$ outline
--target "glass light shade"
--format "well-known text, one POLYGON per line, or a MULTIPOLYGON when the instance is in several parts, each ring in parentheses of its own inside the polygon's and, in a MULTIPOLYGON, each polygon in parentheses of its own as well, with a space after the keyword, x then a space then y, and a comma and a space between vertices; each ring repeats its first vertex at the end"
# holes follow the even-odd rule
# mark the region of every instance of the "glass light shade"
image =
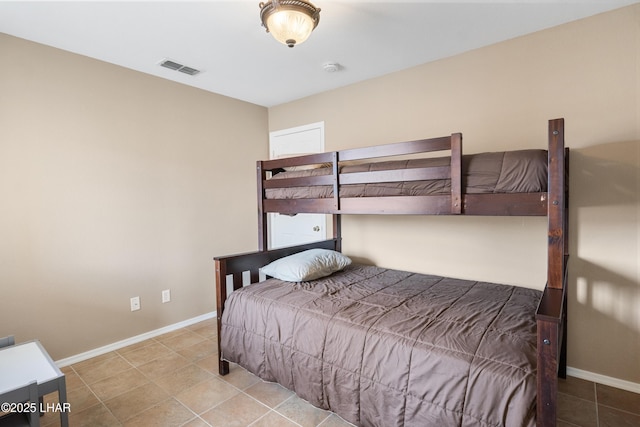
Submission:
POLYGON ((290 47, 303 43, 307 39, 318 24, 320 9, 316 7, 306 0, 272 0, 258 4, 261 10, 260 15, 262 23, 266 30, 272 34, 276 40, 290 47))
POLYGON ((291 10, 280 10, 268 16, 266 24, 269 31, 276 40, 291 47, 302 43, 307 40, 313 30, 315 25, 313 19, 307 14, 299 11, 291 10))

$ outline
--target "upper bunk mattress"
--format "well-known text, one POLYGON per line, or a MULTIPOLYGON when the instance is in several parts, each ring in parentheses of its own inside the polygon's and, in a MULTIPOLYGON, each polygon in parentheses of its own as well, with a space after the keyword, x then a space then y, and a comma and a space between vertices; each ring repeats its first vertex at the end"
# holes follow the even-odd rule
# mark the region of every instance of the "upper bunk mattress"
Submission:
POLYGON ((328 278, 307 282, 295 283, 272 279, 245 287, 232 293, 226 301, 222 319, 221 334, 222 359, 239 364, 267 381, 276 381, 316 406, 336 412, 348 421, 362 426, 531 426, 535 424, 536 382, 536 307, 541 295, 540 291, 510 286, 411 273, 368 266, 352 265, 328 278))
MULTIPOLYGON (((495 193, 524 193, 547 192, 547 159, 548 155, 546 150, 519 150, 503 152, 482 153, 462 156, 462 192, 470 194, 495 193)), ((356 197, 411 196, 450 194, 451 188, 449 179, 434 180, 340 185, 340 195, 345 198, 356 197)), ((407 160, 386 161, 362 164, 351 164, 341 165, 338 173, 345 174, 358 172, 450 166, 450 157, 439 157, 407 160)), ((333 186, 322 186, 271 188, 265 190, 265 198, 270 199, 312 199, 333 197, 333 186)), ((332 173, 332 167, 317 167, 312 169, 302 170, 290 170, 276 174, 270 179, 292 178, 310 176, 328 175, 332 173)))

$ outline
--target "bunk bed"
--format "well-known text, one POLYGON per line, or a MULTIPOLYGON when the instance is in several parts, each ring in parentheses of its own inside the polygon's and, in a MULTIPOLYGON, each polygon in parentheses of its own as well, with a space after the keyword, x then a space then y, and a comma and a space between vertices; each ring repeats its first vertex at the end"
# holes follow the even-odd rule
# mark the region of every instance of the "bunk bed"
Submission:
POLYGON ((568 229, 568 179, 569 149, 564 147, 564 119, 549 120, 548 150, 527 150, 511 153, 462 154, 462 135, 458 133, 445 137, 257 162, 259 251, 215 258, 218 331, 219 371, 222 376, 229 372, 229 361, 237 362, 265 379, 279 382, 315 405, 329 409, 353 423, 367 425, 523 425, 554 426, 556 422, 558 377, 566 376, 566 352, 568 229), (321 279, 292 282, 262 275, 260 270, 272 262, 318 249, 341 252, 341 218, 342 214, 405 214, 514 216, 546 216, 548 220, 547 282, 543 291, 387 270, 370 266, 340 265, 335 273, 321 279), (267 250, 267 213, 324 213, 332 215, 333 239, 298 246, 267 250), (424 324, 455 325, 469 336, 447 336, 443 328, 428 332, 424 324), (415 321, 409 325, 388 307, 380 308, 380 299, 391 300, 415 321), (451 300, 446 309, 417 307, 419 302, 451 300), (369 310, 347 318, 347 312, 364 300, 369 310), (472 306, 472 313, 458 312, 455 304, 472 306), (459 377, 452 370, 458 363, 467 374, 459 377), (504 369, 513 379, 495 380, 504 369), (433 152, 449 151, 449 157, 433 157, 433 152), (487 335, 496 335, 497 342, 484 342, 487 335), (486 389, 494 381, 497 392, 486 389), (401 156, 399 160, 387 160, 389 156, 401 156), (491 318, 486 323, 478 313, 491 318), (377 359, 367 359, 376 352, 377 359))

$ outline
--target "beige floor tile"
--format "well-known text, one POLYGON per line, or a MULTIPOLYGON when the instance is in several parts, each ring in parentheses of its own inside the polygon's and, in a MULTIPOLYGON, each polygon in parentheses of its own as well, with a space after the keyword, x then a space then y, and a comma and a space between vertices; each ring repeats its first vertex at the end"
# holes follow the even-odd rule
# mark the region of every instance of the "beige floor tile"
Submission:
POLYGON ((113 358, 118 356, 117 352, 112 351, 77 363, 70 366, 75 370, 75 371, 79 373, 79 371, 84 369, 89 366, 102 362, 108 359, 113 358))
POLYGON ((201 414, 228 399, 240 393, 238 389, 216 378, 212 378, 187 389, 176 395, 178 400, 197 414, 201 414))
MULTIPOLYGON (((353 424, 350 423, 344 420, 340 417, 334 414, 330 414, 319 426, 320 427, 353 427, 353 424)), ((559 425, 556 427, 560 427, 559 425)))
POLYGON ((73 367, 72 369, 71 365, 66 365, 68 366, 60 367, 59 365, 59 369, 65 374, 70 373, 68 372, 73 372, 73 367))
POLYGON ((67 391, 72 390, 76 388, 85 386, 85 384, 80 377, 70 365, 62 370, 65 375, 65 380, 67 391))
POLYGON ((169 395, 158 386, 152 382, 135 389, 131 390, 118 396, 104 402, 107 407, 119 421, 123 422, 154 406, 169 398, 169 395))
POLYGON ((184 348, 177 351, 178 353, 190 361, 194 362, 216 354, 217 354, 217 347, 215 343, 210 340, 206 339, 202 341, 190 346, 184 348))
POLYGON ((219 375, 218 358, 217 350, 211 355, 203 358, 197 361, 196 364, 206 370, 216 375, 219 375))
POLYGON ((182 328, 180 329, 174 330, 156 337, 154 339, 160 342, 163 340, 174 337, 180 335, 184 333, 189 329, 185 328, 182 328))
POLYGON ((598 404, 614 408, 619 409, 639 415, 640 415, 640 394, 627 391, 600 384, 597 384, 596 389, 597 390, 598 404))
POLYGON ((172 354, 172 350, 160 343, 154 341, 145 346, 124 351, 119 351, 122 357, 129 361, 132 365, 136 367, 162 357, 172 354))
POLYGON ((137 367, 143 374, 152 379, 156 379, 169 374, 179 369, 186 367, 190 362, 179 354, 173 352, 141 365, 137 367))
POLYGON ((271 408, 274 408, 286 400, 293 396, 293 392, 290 391, 278 384, 260 381, 244 390, 246 393, 263 403, 271 408))
POLYGON ((145 340, 144 340, 128 346, 122 348, 118 350, 117 351, 121 354, 124 352, 128 352, 136 350, 153 344, 157 342, 154 337, 149 339, 145 340))
POLYGON ((199 383, 211 378, 213 378, 213 374, 210 373, 196 365, 190 364, 185 367, 167 375, 159 378, 153 381, 170 394, 175 395, 182 391, 192 387, 199 383))
POLYGON ((274 411, 271 411, 265 415, 252 424, 251 423, 251 427, 298 427, 298 424, 291 421, 274 411))
POLYGON ((258 382, 262 381, 260 378, 245 370, 241 368, 236 365, 231 365, 229 374, 222 376, 217 377, 227 382, 242 390, 247 388, 257 383, 258 382))
POLYGON ((185 424, 181 427, 210 427, 208 423, 207 423, 199 417, 197 417, 190 421, 185 424))
POLYGON ((110 377, 103 379, 92 384, 91 388, 98 398, 104 401, 110 399, 130 390, 140 387, 151 381, 136 369, 132 368, 110 377))
POLYGON ((213 323, 212 325, 206 324, 202 324, 194 325, 188 329, 192 331, 203 337, 216 340, 217 334, 217 324, 213 323))
POLYGON ((132 418, 124 423, 125 427, 168 427, 181 426, 196 417, 194 413, 172 398, 170 398, 157 405, 146 410, 132 418))
MULTIPOLYGON (((80 411, 95 405, 100 402, 90 388, 84 386, 82 387, 73 389, 67 392, 67 400, 70 405, 71 411, 80 411)), ((55 400, 58 401, 57 397, 57 393, 53 393, 50 395, 56 396, 55 400)))
POLYGON ((635 414, 600 405, 598 409, 599 427, 636 427, 640 426, 640 415, 635 414))
POLYGON ((592 402, 572 396, 561 393, 558 393, 558 405, 557 418, 566 422, 574 424, 583 427, 597 427, 596 404, 592 402))
POLYGON ((304 427, 313 427, 317 426, 329 416, 330 412, 317 408, 294 394, 292 397, 274 409, 280 413, 304 427))
POLYGON ((217 330, 217 318, 213 317, 191 325, 188 326, 184 329, 194 330, 205 327, 209 328, 210 327, 216 330, 217 330))
POLYGON ((69 421, 70 426, 77 427, 117 427, 122 425, 120 423, 115 417, 103 404, 99 404, 78 412, 73 412, 70 414, 69 421))
MULTIPOLYGON (((84 383, 83 385, 67 392, 67 402, 69 405, 70 413, 75 413, 96 405, 100 403, 98 399, 94 394, 84 383)), ((58 392, 46 394, 43 398, 43 402, 45 410, 44 413, 40 419, 41 425, 50 425, 59 423, 60 415, 57 404, 59 403, 58 392)))
POLYGON ((567 377, 566 379, 558 379, 558 392, 574 396, 586 400, 595 402, 595 392, 596 388, 593 382, 571 377, 567 377))
POLYGON ((98 381, 129 369, 131 368, 131 364, 129 363, 119 355, 116 353, 112 353, 116 355, 91 364, 79 364, 78 366, 74 365, 73 368, 83 381, 90 385, 98 381))
POLYGON ((201 417, 213 427, 243 427, 247 426, 268 412, 268 408, 255 400, 244 393, 240 393, 201 415, 201 417))
POLYGON ((206 338, 198 334, 191 331, 185 329, 182 334, 174 336, 161 339, 158 339, 158 341, 175 351, 186 348, 199 343, 207 339, 206 338))

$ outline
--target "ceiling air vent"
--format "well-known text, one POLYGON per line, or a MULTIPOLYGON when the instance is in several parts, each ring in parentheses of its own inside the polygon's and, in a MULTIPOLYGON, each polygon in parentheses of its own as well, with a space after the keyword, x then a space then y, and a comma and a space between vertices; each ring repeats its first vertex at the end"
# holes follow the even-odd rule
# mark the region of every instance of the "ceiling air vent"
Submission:
POLYGON ((192 76, 200 73, 201 71, 197 69, 190 67, 184 65, 171 60, 165 59, 160 62, 160 66, 167 68, 187 74, 192 76))

